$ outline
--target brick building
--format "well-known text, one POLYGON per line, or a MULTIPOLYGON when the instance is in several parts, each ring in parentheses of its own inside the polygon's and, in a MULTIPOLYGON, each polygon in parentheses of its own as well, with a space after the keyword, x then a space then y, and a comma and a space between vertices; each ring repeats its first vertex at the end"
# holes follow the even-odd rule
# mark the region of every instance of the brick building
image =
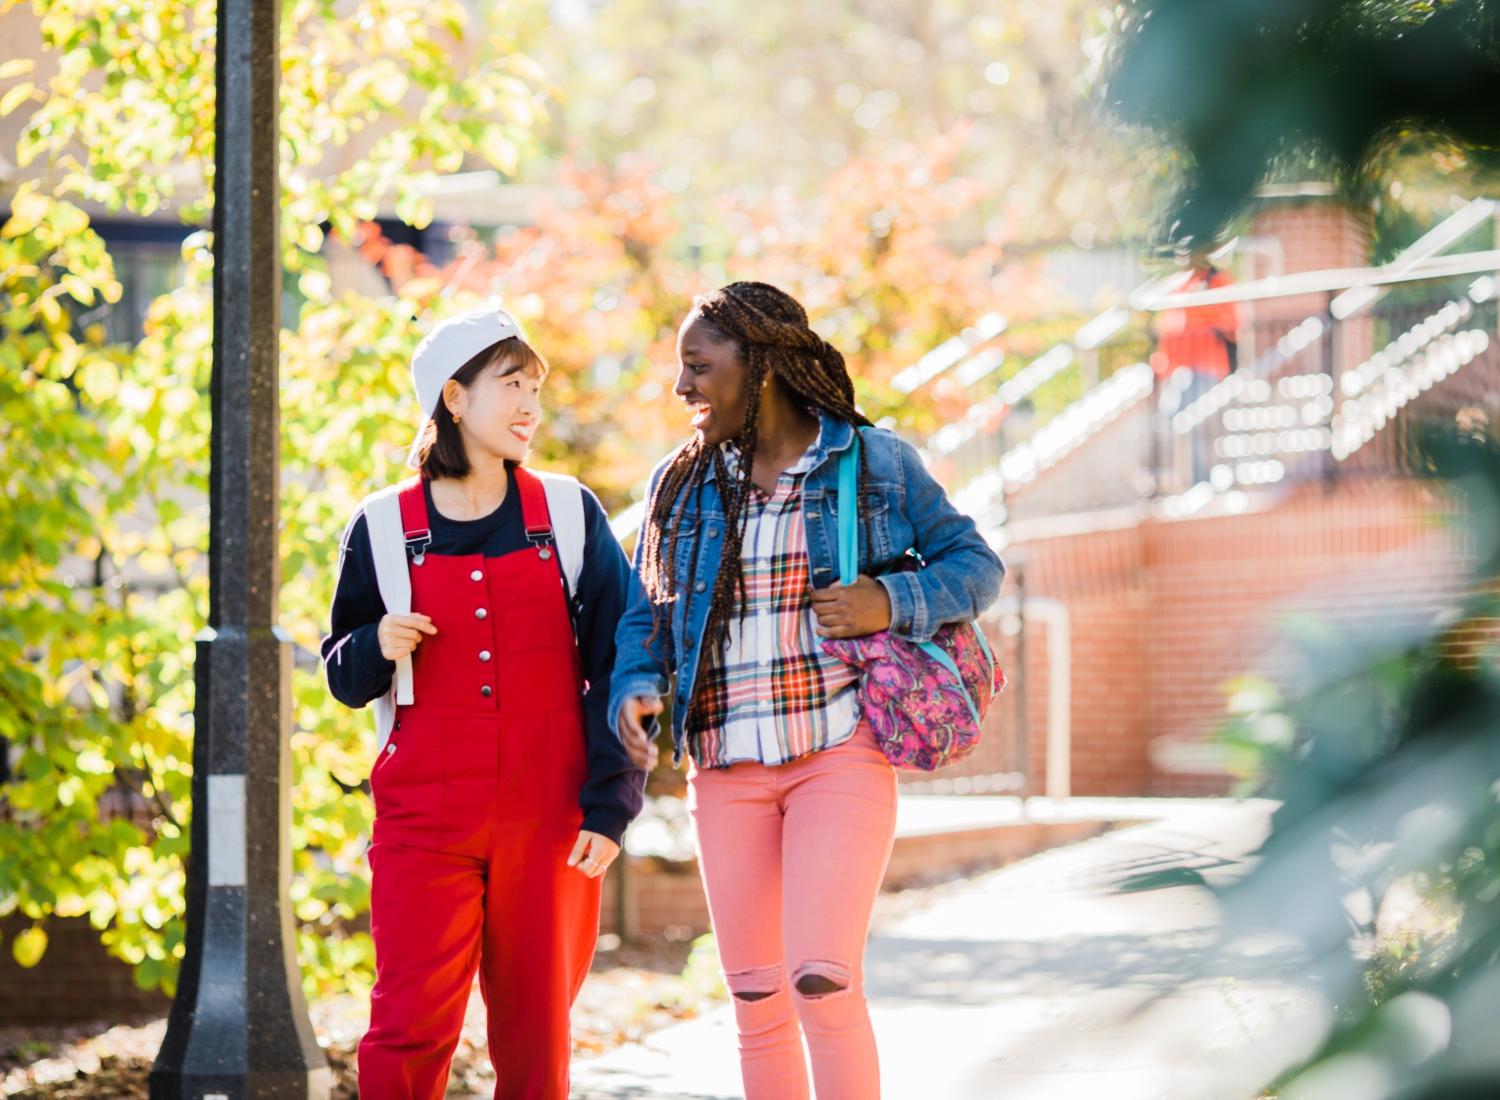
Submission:
MULTIPOLYGON (((1211 737, 1226 716, 1226 685, 1245 672, 1277 670, 1277 629, 1290 615, 1346 626, 1428 619, 1465 578, 1466 554, 1454 531, 1437 522, 1453 508, 1436 486, 1414 477, 1411 427, 1425 417, 1492 425, 1500 413, 1494 278, 1469 274, 1459 281, 1417 280, 1388 289, 1287 293, 1242 303, 1238 372, 1186 418, 1162 416, 1149 369, 1127 366, 1002 458, 996 497, 973 510, 1006 518, 992 533, 1011 569, 990 625, 1011 680, 979 756, 934 781, 908 777, 927 790, 993 789, 1091 795, 1220 793, 1232 784, 1211 737), (1210 483, 1185 481, 1179 419, 1212 433, 1217 465, 1210 483)), ((1241 282, 1309 273, 1329 279, 1369 263, 1369 220, 1335 201, 1324 188, 1268 191, 1252 219, 1241 282)), ((1480 236, 1494 232, 1487 203, 1473 221, 1480 236)))

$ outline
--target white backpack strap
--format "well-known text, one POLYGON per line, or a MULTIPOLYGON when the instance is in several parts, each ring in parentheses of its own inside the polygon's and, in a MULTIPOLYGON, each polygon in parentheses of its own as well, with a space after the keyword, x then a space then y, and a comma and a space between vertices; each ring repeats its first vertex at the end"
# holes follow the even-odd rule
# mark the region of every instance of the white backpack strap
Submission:
POLYGON ((384 695, 377 698, 372 702, 376 726, 376 752, 383 750, 394 728, 396 707, 394 687, 384 695))
POLYGON ((585 517, 582 490, 579 481, 566 475, 531 471, 543 483, 555 543, 570 596, 576 599, 584 556, 586 538, 585 517))
MULTIPOLYGON (((364 509, 379 591, 387 612, 393 614, 410 614, 412 605, 410 574, 407 561, 405 533, 400 509, 399 494, 405 485, 395 485, 374 494, 365 500, 364 509)), ((411 705, 413 701, 413 681, 411 660, 408 656, 397 661, 393 685, 394 705, 411 705)))

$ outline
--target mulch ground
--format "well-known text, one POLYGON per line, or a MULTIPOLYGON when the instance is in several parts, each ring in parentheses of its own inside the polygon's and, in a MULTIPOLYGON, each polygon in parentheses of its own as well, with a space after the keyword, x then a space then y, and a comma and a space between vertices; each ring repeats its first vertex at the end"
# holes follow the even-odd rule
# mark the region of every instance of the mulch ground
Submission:
MULTIPOLYGON (((145 1018, 124 1023, 0 1029, 0 1096, 8 1100, 146 1100, 148 1075, 166 1028, 164 1018, 145 1018)), ((637 1039, 660 1027, 695 1015, 721 997, 714 965, 705 966, 702 950, 690 966, 691 943, 664 941, 602 948, 573 1013, 574 1054, 593 1055, 637 1039)), ((334 1100, 356 1098, 354 1051, 367 1023, 368 1004, 363 999, 334 997, 321 1000, 309 1007, 315 1030, 335 1075, 334 1100)), ((485 1049, 483 1004, 475 990, 450 1075, 450 1094, 464 1095, 491 1090, 494 1080, 485 1049)))

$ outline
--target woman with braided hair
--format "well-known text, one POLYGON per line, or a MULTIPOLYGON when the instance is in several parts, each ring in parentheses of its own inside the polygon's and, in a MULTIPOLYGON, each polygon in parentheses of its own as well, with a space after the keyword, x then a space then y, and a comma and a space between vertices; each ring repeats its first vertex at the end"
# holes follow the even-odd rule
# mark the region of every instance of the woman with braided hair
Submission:
POLYGON ((676 392, 692 412, 693 436, 653 472, 626 610, 619 626, 609 716, 634 764, 648 768, 654 760, 653 727, 671 691, 674 763, 689 755, 690 806, 717 944, 735 1007, 747 1100, 806 1100, 810 1093, 802 1041, 806 1037, 816 1095, 824 1100, 866 1100, 880 1095, 877 1055, 862 986, 862 963, 871 911, 890 854, 897 801, 894 771, 858 714, 857 671, 821 650, 821 639, 863 636, 887 628, 903 637, 926 641, 946 622, 972 619, 996 597, 1004 568, 968 519, 954 509, 911 447, 860 414, 843 357, 810 328, 805 310, 789 295, 764 283, 740 282, 699 298, 679 332, 676 392), (837 585, 836 465, 859 431, 860 574, 854 584, 837 585), (918 572, 890 570, 909 547, 926 563, 918 572))

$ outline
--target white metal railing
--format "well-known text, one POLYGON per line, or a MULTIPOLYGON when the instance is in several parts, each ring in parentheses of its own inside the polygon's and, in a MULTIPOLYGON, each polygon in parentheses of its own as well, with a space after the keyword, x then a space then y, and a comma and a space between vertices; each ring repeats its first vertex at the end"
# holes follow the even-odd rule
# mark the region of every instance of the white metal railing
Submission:
POLYGON ((1026 440, 1006 452, 999 462, 1000 474, 1007 487, 1024 484, 1072 453, 1085 441, 1152 392, 1152 368, 1147 363, 1137 363, 1117 371, 1065 409, 1026 440))
POLYGON ((1484 276, 1472 283, 1464 297, 1452 301, 1386 345, 1359 366, 1341 376, 1340 387, 1344 402, 1333 420, 1331 450, 1335 459, 1344 462, 1366 444, 1404 407, 1421 394, 1466 365, 1489 349, 1492 337, 1485 328, 1475 327, 1454 331, 1473 316, 1474 306, 1493 299, 1498 288, 1494 276, 1484 276))
MULTIPOLYGON (((1373 305, 1390 285, 1462 273, 1500 270, 1500 251, 1445 257, 1446 267, 1440 271, 1433 265, 1437 256, 1498 212, 1495 201, 1478 197, 1407 247, 1389 264, 1379 268, 1340 269, 1274 277, 1210 291, 1165 295, 1137 307, 1150 310, 1249 301, 1317 292, 1342 291, 1329 305, 1330 315, 1342 321, 1373 305)), ((1186 434, 1238 397, 1246 380, 1264 376, 1302 352, 1324 333, 1326 323, 1322 314, 1311 314, 1247 368, 1236 371, 1173 417, 1172 427, 1178 434, 1186 434)))
MULTIPOLYGON (((1093 317, 1079 328, 1071 341, 1060 342, 1040 355, 1003 383, 996 394, 973 405, 963 420, 945 426, 932 436, 927 445, 928 452, 940 456, 951 454, 977 435, 990 420, 1025 399, 1075 361, 1080 352, 1092 351, 1105 343, 1128 323, 1131 312, 1123 307, 1112 307, 1093 317)), ((989 349, 957 367, 954 378, 966 387, 996 371, 1005 359, 1001 349, 989 349)), ((1164 280, 1156 279, 1145 286, 1158 287, 1164 280)), ((1168 282, 1186 277, 1175 272, 1168 282)))
MULTIPOLYGON (((950 369, 965 361, 974 349, 985 345, 1003 333, 1009 325, 1005 317, 995 312, 990 312, 981 317, 974 325, 929 351, 915 363, 898 373, 892 380, 891 385, 897 392, 908 394, 922 387, 950 369)), ((1002 352, 995 365, 1004 358, 1002 352)))
MULTIPOLYGON (((1226 436, 1216 442, 1220 461, 1210 490, 1234 484, 1264 484, 1284 477, 1287 468, 1274 455, 1357 447, 1415 394, 1482 353, 1489 338, 1473 334, 1443 343, 1439 353, 1428 357, 1412 382, 1382 392, 1381 404, 1368 398, 1357 422, 1330 424, 1334 403, 1331 378, 1323 374, 1282 378, 1274 389, 1267 377, 1324 338, 1330 318, 1337 324, 1370 308, 1391 286, 1464 274, 1480 274, 1473 286, 1492 294, 1500 264, 1500 249, 1449 256, 1440 255, 1498 212, 1500 204, 1483 198, 1472 200, 1382 267, 1326 270, 1274 277, 1207 291, 1182 292, 1185 271, 1146 284, 1129 297, 1131 309, 1150 311, 1337 291, 1325 313, 1310 314, 1287 331, 1253 363, 1233 373, 1173 416, 1170 428, 1183 437, 1217 414, 1234 412, 1229 406, 1277 400, 1293 404, 1251 411, 1242 425, 1231 415, 1226 436), (1278 419, 1276 426, 1252 427, 1257 417, 1278 419)), ((1055 464, 1151 390, 1149 368, 1137 364, 1134 384, 1124 383, 1121 390, 1106 391, 1111 376, 980 473, 955 490, 954 499, 974 515, 998 515, 994 499, 1055 464), (1085 416, 1085 410, 1107 408, 1124 392, 1132 399, 1109 417, 1085 416)), ((978 405, 964 421, 944 427, 932 436, 930 451, 947 455, 971 439, 994 414, 1034 391, 1073 361, 1072 346, 1060 343, 1007 381, 993 398, 978 405)), ((1114 332, 1128 322, 1129 311, 1121 308, 1111 322, 1114 332)), ((1108 331, 1102 315, 1079 332, 1108 331)))

